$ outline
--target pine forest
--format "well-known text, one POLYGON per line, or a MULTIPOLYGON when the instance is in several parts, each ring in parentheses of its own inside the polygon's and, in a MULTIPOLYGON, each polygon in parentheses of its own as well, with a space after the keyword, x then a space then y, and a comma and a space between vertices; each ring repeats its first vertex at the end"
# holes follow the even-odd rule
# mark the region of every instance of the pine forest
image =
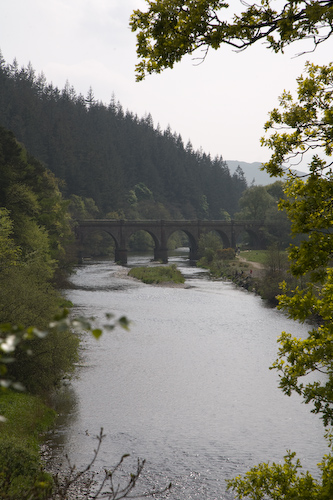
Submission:
POLYGON ((154 127, 151 115, 140 118, 127 110, 113 97, 108 105, 96 100, 90 87, 86 97, 77 94, 68 81, 62 90, 48 83, 44 74, 37 75, 31 64, 20 68, 16 60, 8 65, 0 55, 0 125, 13 132, 18 141, 36 158, 60 180, 60 188, 64 197, 85 200, 86 213, 77 216, 121 218, 130 220, 151 218, 160 219, 222 219, 231 217, 238 209, 238 201, 247 186, 243 172, 239 168, 232 176, 223 157, 212 158, 201 151, 194 151, 190 141, 185 146, 180 135, 172 132, 169 126, 164 132, 158 126, 154 127))

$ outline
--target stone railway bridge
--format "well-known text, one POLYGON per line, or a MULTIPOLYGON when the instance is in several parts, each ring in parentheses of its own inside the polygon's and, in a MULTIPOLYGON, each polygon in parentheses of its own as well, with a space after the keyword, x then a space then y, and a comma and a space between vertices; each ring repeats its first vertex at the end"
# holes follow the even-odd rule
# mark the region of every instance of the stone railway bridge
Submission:
MULTIPOLYGON (((243 232, 247 232, 256 243, 256 249, 264 248, 264 242, 262 232, 264 225, 262 222, 254 221, 222 221, 188 220, 175 221, 159 220, 131 221, 104 219, 93 219, 91 220, 81 220, 77 221, 76 233, 78 239, 82 242, 84 237, 97 231, 105 231, 113 238, 115 245, 115 261, 123 265, 127 263, 127 256, 129 239, 133 233, 143 230, 149 233, 153 239, 155 244, 154 253, 154 260, 168 263, 168 239, 175 231, 182 231, 187 235, 189 242, 189 257, 192 262, 198 259, 198 245, 201 235, 209 232, 214 231, 219 235, 223 243, 224 248, 235 248, 239 238, 243 232)), ((82 260, 82 252, 80 257, 82 260)))

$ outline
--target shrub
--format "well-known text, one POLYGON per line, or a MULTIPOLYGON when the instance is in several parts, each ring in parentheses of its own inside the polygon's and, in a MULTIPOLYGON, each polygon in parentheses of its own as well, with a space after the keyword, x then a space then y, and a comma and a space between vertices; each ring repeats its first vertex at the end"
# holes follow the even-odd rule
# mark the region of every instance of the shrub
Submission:
POLYGON ((217 249, 215 254, 215 258, 218 260, 233 260, 235 257, 235 251, 231 248, 225 248, 227 249, 221 248, 223 249, 217 249))
POLYGON ((79 339, 78 335, 67 329, 52 329, 45 338, 37 338, 27 341, 23 341, 16 351, 16 362, 8 365, 8 375, 13 379, 22 382, 27 390, 35 394, 43 394, 51 389, 58 386, 62 379, 73 371, 79 358, 78 351, 79 339))
POLYGON ((53 482, 51 475, 44 472, 41 466, 38 453, 26 448, 17 442, 15 438, 9 439, 4 440, 0 440, 0 497, 9 500, 42 499, 47 498, 51 491, 53 482))
POLYGON ((0 414, 7 420, 0 423, 1 436, 0 443, 0 498, 11 500, 40 499, 47 498, 53 483, 51 475, 45 473, 42 468, 39 453, 39 434, 51 426, 55 417, 55 412, 44 405, 38 397, 23 393, 7 391, 1 394, 0 403, 0 414))

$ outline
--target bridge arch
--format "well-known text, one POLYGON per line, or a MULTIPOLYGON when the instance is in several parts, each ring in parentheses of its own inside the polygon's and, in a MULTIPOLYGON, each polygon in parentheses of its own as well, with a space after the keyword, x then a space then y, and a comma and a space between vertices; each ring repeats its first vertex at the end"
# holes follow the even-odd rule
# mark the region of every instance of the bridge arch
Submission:
POLYGON ((159 260, 158 258, 158 254, 161 247, 161 243, 160 239, 156 233, 148 228, 138 228, 134 227, 133 229, 129 229, 126 233, 126 238, 129 243, 130 238, 134 235, 140 231, 144 232, 150 235, 153 241, 154 245, 154 260, 159 260))
POLYGON ((117 252, 120 247, 120 244, 117 238, 117 235, 110 231, 105 228, 101 228, 92 226, 93 227, 87 227, 82 231, 78 226, 75 230, 76 236, 79 246, 78 251, 79 257, 79 261, 81 261, 83 257, 83 248, 86 246, 88 237, 90 237, 93 235, 102 235, 100 234, 108 235, 114 246, 115 256, 116 261, 117 252))
POLYGON ((246 233, 249 238, 251 248, 258 249, 265 247, 264 236, 262 231, 263 227, 263 223, 259 228, 257 223, 255 226, 253 223, 249 222, 242 225, 237 226, 235 230, 235 240, 237 245, 242 234, 246 233))
MULTIPOLYGON (((167 249, 166 247, 167 254, 169 249, 168 244, 170 237, 176 232, 181 232, 185 234, 187 236, 189 244, 189 259, 191 262, 197 260, 198 252, 198 243, 199 243, 195 235, 193 232, 186 228, 177 228, 166 232, 166 243, 167 249)), ((165 250, 161 250, 161 256, 165 256, 165 250)), ((166 253, 166 257, 167 259, 167 255, 166 253)), ((158 260, 160 259, 155 259, 158 260)))
POLYGON ((225 231, 216 229, 210 229, 205 231, 201 233, 203 234, 207 234, 211 233, 217 235, 217 237, 219 237, 222 242, 224 248, 228 248, 232 247, 230 239, 230 236, 227 235, 225 231))

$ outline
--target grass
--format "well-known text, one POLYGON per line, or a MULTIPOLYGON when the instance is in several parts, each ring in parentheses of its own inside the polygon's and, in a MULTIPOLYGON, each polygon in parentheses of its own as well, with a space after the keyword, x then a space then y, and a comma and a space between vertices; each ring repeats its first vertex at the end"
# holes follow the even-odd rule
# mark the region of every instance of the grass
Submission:
POLYGON ((240 251, 240 257, 245 259, 250 262, 256 262, 265 265, 267 262, 267 255, 268 251, 266 250, 248 250, 244 251, 240 251))
POLYGON ((0 414, 6 418, 6 422, 0 424, 1 438, 14 436, 22 441, 25 441, 27 445, 38 448, 38 437, 40 433, 48 429, 53 423, 55 416, 55 412, 43 404, 39 397, 23 392, 4 391, 0 397, 0 414))
POLYGON ((137 267, 133 268, 129 271, 128 275, 137 279, 138 279, 147 284, 174 283, 184 283, 185 279, 181 272, 175 267, 177 266, 173 264, 169 266, 143 267, 137 267))
POLYGON ((52 486, 52 476, 43 472, 39 452, 39 435, 52 426, 55 416, 55 412, 44 405, 38 397, 23 393, 5 391, 0 394, 0 415, 6 418, 6 422, 0 422, 0 498, 5 498, 9 500, 24 500, 29 498, 40 499, 47 497, 52 486))

